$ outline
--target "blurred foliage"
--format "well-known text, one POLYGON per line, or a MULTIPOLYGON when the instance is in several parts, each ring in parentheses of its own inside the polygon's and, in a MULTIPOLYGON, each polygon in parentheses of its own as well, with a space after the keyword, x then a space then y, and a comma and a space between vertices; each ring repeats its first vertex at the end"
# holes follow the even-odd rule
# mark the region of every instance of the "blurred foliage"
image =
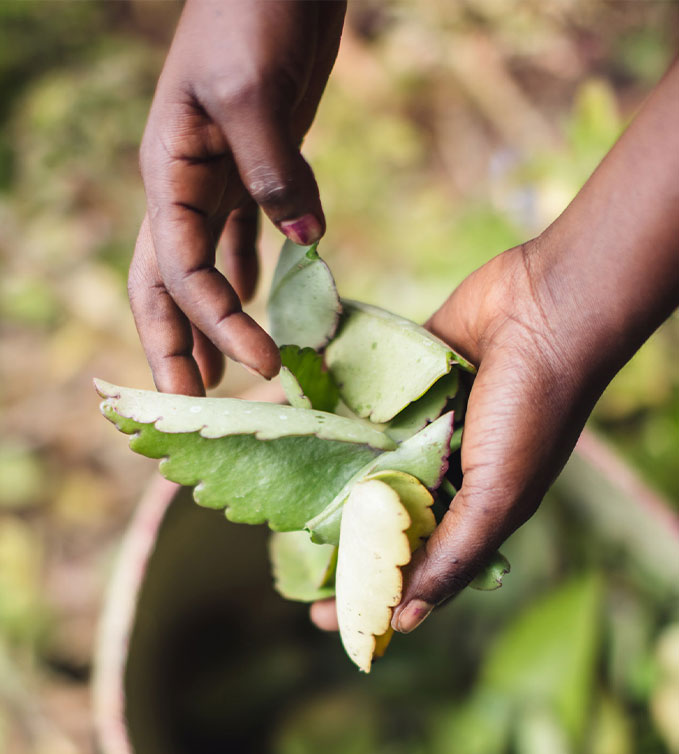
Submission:
MULTIPOLYGON (((0 528, 0 752, 90 752, 91 724, 84 711, 96 618, 113 549, 151 468, 131 456, 100 418, 89 382, 94 373, 124 385, 152 386, 126 303, 125 273, 144 205, 136 154, 154 85, 179 9, 179 2, 0 0, 0 528)), ((340 58, 304 149, 321 186, 329 228, 323 249, 345 294, 387 306, 415 319, 424 319, 465 275, 493 255, 539 233, 569 202, 662 73, 677 46, 677 3, 591 3, 575 0, 545 5, 504 0, 446 3, 367 0, 352 4, 340 58)), ((514 568, 501 591, 490 595, 465 594, 407 639, 395 641, 393 654, 366 679, 348 672, 340 649, 302 627, 304 615, 285 634, 280 656, 251 646, 243 656, 242 708, 255 709, 269 682, 279 709, 262 734, 274 754, 301 754, 322 750, 352 754, 533 754, 658 754, 679 752, 679 684, 676 598, 636 562, 653 557, 652 527, 636 526, 639 558, 606 533, 606 524, 591 527, 573 513, 574 488, 563 488, 506 546, 514 568), (304 671, 314 681, 286 692, 285 682, 304 671)), ((611 383, 591 419, 595 426, 651 484, 679 508, 679 319, 670 319, 611 383)), ((269 281, 280 239, 268 226, 263 232, 263 290, 269 281)), ((225 390, 236 393, 250 382, 241 370, 231 367, 225 390)), ((263 317, 261 299, 251 311, 263 317)))

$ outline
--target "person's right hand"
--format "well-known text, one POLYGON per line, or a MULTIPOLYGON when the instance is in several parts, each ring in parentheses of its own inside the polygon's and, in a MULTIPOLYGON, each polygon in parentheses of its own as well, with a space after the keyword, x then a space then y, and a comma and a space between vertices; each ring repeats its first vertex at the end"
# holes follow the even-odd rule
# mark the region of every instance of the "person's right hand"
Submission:
POLYGON ((258 269, 256 245, 259 206, 288 238, 304 245, 320 239, 326 225, 313 173, 299 152, 301 140, 310 126, 338 50, 346 2, 278 0, 188 0, 156 90, 141 148, 141 167, 147 198, 147 213, 140 230, 129 275, 129 295, 134 318, 158 390, 198 395, 221 379, 225 354, 269 379, 280 367, 279 351, 271 338, 240 306, 253 295, 258 269), (215 269, 215 248, 221 235, 226 276, 215 269))

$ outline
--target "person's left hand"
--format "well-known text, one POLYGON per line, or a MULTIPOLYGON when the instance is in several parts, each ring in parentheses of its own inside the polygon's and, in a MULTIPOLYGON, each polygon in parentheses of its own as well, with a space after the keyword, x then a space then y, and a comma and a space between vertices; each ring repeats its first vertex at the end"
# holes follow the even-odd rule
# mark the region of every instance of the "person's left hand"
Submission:
MULTIPOLYGON (((403 599, 393 612, 392 628, 405 633, 414 629, 436 606, 455 595, 471 581, 507 537, 533 514, 548 488, 565 463, 599 392, 589 379, 588 370, 581 367, 588 340, 574 338, 572 327, 561 327, 558 313, 547 310, 544 281, 536 260, 534 241, 499 255, 467 278, 428 322, 426 327, 479 367, 468 401, 461 452, 463 484, 431 538, 415 552, 411 564, 405 568, 403 599)), ((337 620, 334 599, 314 603, 310 617, 321 629, 337 630, 337 620)))

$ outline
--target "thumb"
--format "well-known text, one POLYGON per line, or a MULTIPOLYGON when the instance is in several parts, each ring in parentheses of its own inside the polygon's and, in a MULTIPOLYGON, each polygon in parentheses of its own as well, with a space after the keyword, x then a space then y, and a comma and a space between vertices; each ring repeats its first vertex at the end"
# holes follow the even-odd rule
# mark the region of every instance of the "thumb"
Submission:
POLYGON ((392 624, 395 630, 407 633, 419 625, 435 606, 455 595, 473 579, 507 537, 534 513, 548 488, 565 463, 583 426, 587 412, 579 410, 566 380, 544 366, 529 346, 517 348, 517 338, 509 337, 510 346, 495 345, 482 355, 480 367, 471 391, 465 421, 462 449, 463 484, 433 535, 415 555, 406 575, 406 585, 400 605, 395 609, 392 624))
POLYGON ((488 508, 481 506, 462 489, 455 497, 435 532, 425 545, 415 552, 406 574, 406 585, 400 605, 393 611, 392 626, 397 631, 408 633, 416 628, 431 612, 435 606, 454 596, 469 584, 514 529, 505 522, 505 516, 491 515, 488 508))

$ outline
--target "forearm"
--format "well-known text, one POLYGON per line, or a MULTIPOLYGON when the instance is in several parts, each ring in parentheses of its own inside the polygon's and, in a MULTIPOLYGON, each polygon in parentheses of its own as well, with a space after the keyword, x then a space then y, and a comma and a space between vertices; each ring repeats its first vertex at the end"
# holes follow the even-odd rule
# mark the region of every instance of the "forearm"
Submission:
POLYGON ((679 63, 675 62, 627 130, 568 208, 529 248, 528 261, 540 267, 545 309, 560 320, 553 325, 570 332, 568 337, 579 344, 578 351, 609 379, 679 303, 679 63), (596 365, 596 354, 601 354, 606 363, 596 365))

